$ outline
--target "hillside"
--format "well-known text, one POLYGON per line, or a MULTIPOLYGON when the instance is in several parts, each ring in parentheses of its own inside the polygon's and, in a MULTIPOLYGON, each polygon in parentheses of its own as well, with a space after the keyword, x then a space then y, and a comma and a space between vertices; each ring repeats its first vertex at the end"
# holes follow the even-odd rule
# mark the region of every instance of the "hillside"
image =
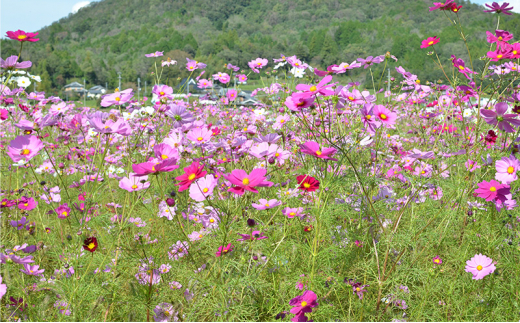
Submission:
MULTIPOLYGON (((444 59, 453 54, 465 58, 467 54, 466 47, 442 11, 428 12, 428 7, 432 5, 431 0, 353 0, 349 1, 331 0, 304 1, 300 0, 189 0, 105 0, 94 3, 39 31, 42 41, 25 47, 23 57, 34 62, 32 73, 50 76, 52 81, 39 90, 59 89, 72 80, 86 78, 89 85, 108 83, 111 89, 117 85, 117 72, 121 70, 123 82, 134 82, 138 78, 152 82, 150 74, 154 60, 143 56, 147 52, 164 51, 166 56, 179 61, 181 69, 176 67, 170 72, 168 82, 175 83, 178 77, 185 77, 185 57, 190 57, 209 64, 207 72, 212 73, 223 69, 223 64, 230 63, 246 68, 249 60, 259 57, 273 59, 281 54, 295 55, 316 66, 325 67, 333 63, 350 62, 359 57, 376 56, 389 51, 400 59, 399 63, 420 77, 432 80, 442 77, 424 51, 419 48, 422 38, 437 35, 441 40, 438 49, 444 59)), ((477 58, 485 54, 485 31, 496 22, 496 15, 483 13, 483 7, 463 0, 460 16, 477 67, 481 62, 477 58)), ((502 16, 500 28, 520 35, 520 17, 516 14, 512 16, 502 16)), ((18 45, 14 41, 2 40, 2 57, 17 53, 18 45)))

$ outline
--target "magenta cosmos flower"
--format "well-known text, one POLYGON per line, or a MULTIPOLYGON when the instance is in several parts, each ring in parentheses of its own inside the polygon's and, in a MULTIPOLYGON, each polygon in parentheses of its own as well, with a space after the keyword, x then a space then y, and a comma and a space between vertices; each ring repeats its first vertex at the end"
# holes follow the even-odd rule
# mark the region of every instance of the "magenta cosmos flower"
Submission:
POLYGON ((230 101, 234 101, 237 97, 237 91, 233 89, 231 89, 227 91, 226 95, 229 100, 230 101))
POLYGON ((18 208, 22 210, 29 211, 35 208, 38 204, 38 203, 33 197, 29 198, 25 196, 24 196, 20 198, 17 203, 18 208))
POLYGON ((433 11, 438 9, 443 10, 451 10, 451 7, 453 3, 453 0, 447 0, 446 2, 442 3, 438 3, 434 2, 433 4, 435 5, 433 7, 429 7, 429 11, 433 11))
POLYGON ((506 15, 511 15, 513 14, 509 12, 514 8, 512 7, 508 7, 509 5, 509 3, 505 2, 499 5, 497 2, 493 2, 491 5, 487 4, 485 4, 486 6, 487 7, 491 9, 492 10, 485 10, 482 12, 489 12, 493 13, 495 12, 499 14, 502 13, 506 15))
POLYGON ((155 85, 152 91, 152 93, 157 95, 159 99, 164 98, 169 98, 169 96, 173 94, 173 88, 169 86, 165 85, 155 85))
POLYGON ((308 141, 300 146, 301 150, 302 153, 311 155, 315 157, 327 160, 330 160, 337 161, 337 159, 328 156, 332 156, 338 151, 334 148, 320 148, 319 144, 313 141, 308 141))
POLYGON ((20 30, 16 30, 18 31, 7 31, 6 34, 8 38, 22 42, 35 42, 39 40, 38 38, 33 38, 38 35, 38 32, 34 33, 28 33, 24 31, 20 30))
POLYGON ((207 172, 203 170, 204 166, 203 164, 202 167, 198 161, 194 162, 189 166, 185 168, 184 169, 185 174, 182 175, 175 178, 178 181, 180 181, 180 183, 174 185, 180 186, 179 190, 177 191, 181 192, 189 188, 192 183, 197 179, 203 177, 207 174, 207 172))
POLYGON ((513 154, 509 157, 504 157, 500 160, 496 161, 496 172, 495 179, 499 181, 503 184, 509 184, 514 181, 518 179, 517 172, 520 167, 520 163, 513 154))
POLYGON ((421 44, 420 48, 426 48, 434 45, 438 43, 439 42, 439 38, 436 36, 432 37, 429 37, 421 42, 421 44))
POLYGON ((483 109, 480 110, 481 114, 484 118, 485 122, 491 125, 498 126, 499 129, 509 133, 515 132, 514 126, 520 126, 520 120, 514 118, 518 116, 517 114, 506 114, 508 107, 507 103, 502 102, 495 105, 495 111, 483 109))
POLYGON ((15 163, 23 159, 28 161, 35 157, 44 146, 42 142, 38 137, 30 135, 24 136, 19 136, 10 142, 7 154, 15 163))
POLYGON ((147 162, 132 165, 132 169, 136 177, 144 176, 150 174, 157 174, 161 172, 169 172, 175 170, 180 166, 176 165, 178 159, 174 158, 163 159, 165 160, 157 159, 152 159, 147 162))
POLYGON ((23 69, 28 68, 32 66, 32 62, 30 61, 17 62, 18 60, 18 56, 14 55, 13 55, 9 57, 4 61, 1 57, 0 60, 0 67, 5 69, 12 68, 19 69, 23 69))
POLYGON ((266 199, 259 199, 259 203, 258 204, 254 203, 252 203, 252 205, 255 209, 260 210, 270 209, 278 206, 281 205, 281 201, 279 201, 275 199, 268 200, 266 199))
POLYGON ((473 71, 466 67, 465 68, 465 63, 463 59, 458 58, 457 59, 455 55, 453 55, 451 56, 453 65, 460 73, 464 74, 467 79, 472 79, 467 75, 470 74, 478 74, 478 73, 473 71))
POLYGON ((499 200, 505 202, 507 199, 506 195, 510 194, 510 188, 508 185, 502 184, 494 180, 492 180, 489 182, 484 181, 477 184, 479 188, 474 191, 477 195, 479 197, 483 198, 487 201, 499 200))
POLYGON ((253 187, 269 187, 273 185, 273 182, 265 181, 266 177, 265 178, 266 170, 264 169, 253 169, 249 175, 243 170, 239 169, 235 169, 229 174, 223 174, 224 178, 236 186, 230 188, 228 191, 234 193, 238 195, 243 195, 246 190, 255 193, 259 192, 253 187))
POLYGON ((303 214, 304 209, 302 207, 292 208, 287 207, 282 210, 282 214, 286 215, 288 218, 301 217, 305 214, 303 214))
POLYGON ((334 94, 334 91, 327 89, 334 84, 326 84, 333 80, 331 75, 327 75, 316 85, 299 84, 296 86, 296 90, 303 91, 303 93, 293 93, 293 97, 297 99, 306 99, 317 95, 318 93, 324 96, 329 96, 334 94))
POLYGON ((231 243, 226 246, 227 247, 221 246, 219 247, 217 252, 216 253, 216 257, 219 257, 232 251, 234 247, 231 243))
POLYGON ((439 256, 435 256, 432 260, 434 264, 439 265, 443 263, 442 259, 439 256))
POLYGON ((317 295, 312 291, 307 290, 300 296, 294 298, 290 301, 289 305, 294 307, 289 311, 293 314, 298 315, 306 313, 311 313, 313 308, 318 305, 317 300, 317 295))
POLYGON ((257 69, 262 68, 268 64, 268 60, 266 59, 261 58, 257 58, 257 59, 250 61, 248 64, 249 67, 254 70, 257 69))
POLYGON ((65 204, 60 205, 55 211, 60 219, 64 219, 69 217, 70 215, 71 210, 68 206, 68 203, 63 203, 65 204))
POLYGON ((490 274, 494 272, 496 268, 494 264, 492 259, 482 254, 478 254, 466 262, 465 271, 473 274, 472 280, 479 280, 490 274))

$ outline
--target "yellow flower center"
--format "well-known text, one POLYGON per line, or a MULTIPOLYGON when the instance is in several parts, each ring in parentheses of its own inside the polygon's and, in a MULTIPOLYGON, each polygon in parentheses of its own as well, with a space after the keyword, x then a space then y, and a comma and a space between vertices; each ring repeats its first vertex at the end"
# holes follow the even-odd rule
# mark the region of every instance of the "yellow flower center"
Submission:
POLYGON ((371 115, 366 115, 366 119, 370 120, 371 119, 371 115))
POLYGON ((309 89, 309 91, 313 92, 317 90, 317 87, 313 85, 313 87, 312 85, 309 89))
POLYGON ((357 292, 361 291, 360 287, 356 287, 356 291, 359 291, 357 292))
POLYGON ((496 58, 500 59, 504 56, 500 54, 496 56, 498 57, 496 58))
POLYGON ((165 94, 162 90, 160 93, 161 96, 165 94))
POLYGON ((161 156, 161 160, 162 159, 164 160, 168 158, 168 156, 164 154, 162 154, 161 156))
POLYGON ((115 100, 119 102, 121 99, 120 97, 116 97, 115 100))
POLYGON ((322 154, 322 152, 318 150, 319 151, 314 152, 317 154, 315 155, 321 156, 322 154))
POLYGON ((210 223, 214 223, 215 220, 213 218, 209 220, 210 223))
POLYGON ((480 265, 479 265, 476 267, 478 271, 480 271, 484 268, 480 265))
POLYGON ((198 137, 197 139, 198 141, 202 141, 204 139, 202 137, 198 137))
POLYGON ((95 244, 92 242, 87 246, 90 250, 91 249, 95 248, 95 244))
POLYGON ((301 303, 301 307, 303 307, 307 306, 307 302, 306 301, 302 301, 301 303))
POLYGON ((134 185, 131 186, 132 189, 137 189, 138 187, 138 186, 134 184, 134 185))
POLYGON ((351 96, 348 96, 348 99, 352 101, 355 99, 351 96))
POLYGON ((30 150, 28 149, 22 149, 21 151, 21 155, 28 155, 30 152, 30 150))
POLYGON ((248 185, 249 183, 249 179, 248 178, 244 178, 242 181, 243 185, 248 185))
POLYGON ((310 188, 311 185, 309 183, 305 183, 302 185, 306 188, 310 188))
POLYGON ((492 192, 495 192, 496 190, 497 189, 493 186, 492 188, 491 186, 489 190, 492 192))
POLYGON ((419 84, 420 84, 420 80, 416 80, 416 83, 419 84))
POLYGON ((196 174, 190 174, 188 178, 190 181, 194 179, 196 176, 196 174))
POLYGON ((499 41, 502 41, 503 39, 502 35, 501 37, 500 35, 498 38, 499 41))
POLYGON ((208 188, 204 188, 202 191, 205 193, 206 193, 210 190, 208 188))
POLYGON ((269 204, 265 204, 265 207, 269 207, 269 204))
POLYGON ((63 216, 67 216, 68 214, 68 212, 64 211, 62 213, 63 216))
POLYGON ((293 216, 297 213, 294 212, 290 212, 289 215, 293 216))
POLYGON ((435 259, 434 261, 435 263, 439 263, 441 261, 439 259, 435 259))
POLYGON ((517 53, 517 51, 515 50, 512 52, 515 56, 517 53))
POLYGON ((459 69, 462 70, 464 70, 464 66, 460 65, 459 64, 459 69))
POLYGON ((433 45, 434 43, 434 41, 430 41, 429 43, 428 41, 428 45, 433 45))
POLYGON ((25 35, 19 35, 17 38, 20 40, 26 39, 28 37, 25 35))
POLYGON ((384 114, 380 114, 380 118, 383 120, 386 120, 387 118, 388 117, 384 114))
POLYGON ((511 166, 507 168, 507 173, 511 174, 514 173, 515 170, 514 167, 511 166))
POLYGON ((281 155, 279 153, 275 153, 275 157, 279 157, 281 155))
POLYGON ((24 206, 27 207, 28 205, 28 203, 24 203, 24 206))
POLYGON ((281 118, 280 123, 284 123, 285 121, 286 120, 282 119, 281 118))
POLYGON ((227 161, 227 158, 225 157, 221 160, 225 162, 227 161))

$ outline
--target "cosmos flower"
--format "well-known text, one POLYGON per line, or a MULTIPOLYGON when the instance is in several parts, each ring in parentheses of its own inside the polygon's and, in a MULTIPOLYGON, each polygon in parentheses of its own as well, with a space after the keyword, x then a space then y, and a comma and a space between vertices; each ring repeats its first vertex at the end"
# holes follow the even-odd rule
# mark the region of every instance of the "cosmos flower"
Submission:
POLYGON ((513 154, 509 157, 504 157, 500 160, 496 161, 496 171, 495 179, 504 184, 509 184, 514 181, 518 179, 517 173, 520 168, 520 163, 517 158, 513 154))
POLYGON ((28 68, 32 66, 32 62, 30 61, 17 62, 19 56, 13 55, 9 57, 4 61, 1 57, 0 60, 0 67, 6 69, 12 68, 17 69, 23 69, 28 68))
POLYGON ((15 162, 22 160, 29 161, 38 154, 40 150, 44 148, 43 142, 35 136, 31 135, 27 135, 25 136, 19 136, 14 139, 10 143, 8 147, 7 155, 15 162))
POLYGON ((68 203, 65 203, 57 207, 55 211, 60 219, 65 219, 69 217, 71 212, 71 210, 68 206, 68 203))
POLYGON ((281 201, 274 199, 266 200, 268 199, 259 199, 259 203, 252 203, 252 205, 255 209, 260 210, 264 210, 273 208, 278 206, 281 205, 281 201))
POLYGON ((486 3, 485 6, 489 8, 491 10, 485 10, 482 12, 487 12, 496 13, 498 14, 502 13, 506 15, 511 15, 513 14, 509 11, 512 11, 513 7, 508 7, 510 3, 504 2, 501 4, 496 3, 498 2, 494 2, 490 5, 486 3))
POLYGON ((16 30, 18 31, 8 31, 6 32, 6 36, 11 39, 20 41, 21 42, 36 42, 40 39, 34 37, 38 35, 38 32, 34 33, 28 33, 24 31, 20 30, 16 30))
POLYGON ((232 251, 234 247, 230 242, 226 247, 222 246, 219 247, 217 252, 216 253, 216 257, 219 257, 228 253, 232 251))
POLYGON ((192 183, 199 178, 204 177, 207 173, 207 171, 204 171, 204 165, 201 166, 198 161, 193 163, 184 169, 185 174, 174 178, 181 183, 174 184, 180 187, 178 191, 181 192, 189 188, 192 183))
POLYGON ((306 290, 303 294, 292 299, 289 303, 289 305, 294 307, 289 311, 293 314, 297 315, 307 313, 311 313, 314 307, 318 306, 317 299, 317 295, 312 291, 306 290))
POLYGON ((465 271, 470 273, 473 275, 472 279, 479 280, 490 274, 494 272, 496 268, 494 264, 492 259, 484 255, 480 254, 476 254, 476 255, 466 262, 465 271))
POLYGON ((517 114, 506 114, 508 107, 507 103, 501 102, 495 105, 495 111, 485 109, 481 109, 480 112, 485 122, 491 125, 496 126, 500 129, 508 133, 512 133, 516 131, 512 126, 520 126, 520 120, 514 118, 518 116, 517 114))
POLYGON ((28 275, 39 276, 46 270, 44 269, 39 269, 39 265, 35 265, 23 264, 24 269, 22 269, 19 271, 28 275))
POLYGON ((483 181, 477 184, 478 188, 474 191, 477 195, 479 197, 483 198, 487 201, 499 200, 505 202, 507 199, 506 195, 510 194, 510 188, 508 185, 502 184, 494 180, 488 181, 483 181))
POLYGON ((420 48, 426 48, 434 45, 438 43, 439 42, 439 38, 436 36, 432 37, 429 37, 421 42, 421 44, 420 48))
POLYGON ((163 53, 165 52, 156 51, 155 53, 145 54, 146 57, 159 57, 163 56, 163 53))
POLYGON ((238 169, 233 170, 230 174, 223 174, 224 178, 229 181, 235 186, 227 190, 238 195, 243 195, 246 190, 255 193, 259 193, 254 187, 269 187, 273 185, 273 183, 265 180, 266 169, 253 169, 249 175, 244 170, 238 169))
POLYGON ((310 192, 316 191, 319 187, 320 182, 313 177, 308 175, 300 175, 296 178, 299 185, 299 187, 298 188, 305 191, 310 192))
POLYGON ((86 239, 85 239, 83 244, 83 248, 86 250, 91 252, 92 253, 96 250, 98 246, 98 242, 96 237, 90 237, 86 239))
POLYGON ((263 233, 259 231, 253 231, 252 230, 251 235, 247 234, 243 234, 237 233, 243 238, 236 240, 239 241, 249 241, 267 239, 268 237, 263 235, 263 233))
POLYGON ((302 153, 310 155, 321 159, 337 161, 337 159, 330 157, 332 156, 338 151, 334 148, 320 148, 319 144, 313 141, 307 141, 307 142, 301 145, 300 144, 301 151, 302 153))
POLYGON ((438 256, 434 256, 436 257, 433 257, 432 262, 437 265, 439 265, 443 263, 442 259, 438 256))

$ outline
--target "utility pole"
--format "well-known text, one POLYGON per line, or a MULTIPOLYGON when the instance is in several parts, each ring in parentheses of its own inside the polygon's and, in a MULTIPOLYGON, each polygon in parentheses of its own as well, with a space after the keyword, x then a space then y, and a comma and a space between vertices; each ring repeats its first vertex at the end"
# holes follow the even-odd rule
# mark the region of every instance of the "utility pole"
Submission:
POLYGON ((86 97, 87 93, 86 86, 86 81, 84 78, 84 93, 83 91, 84 97, 84 106, 86 106, 86 97))
POLYGON ((139 76, 137 80, 138 84, 138 90, 137 88, 138 92, 138 100, 139 102, 141 87, 140 83, 140 79, 139 76))
POLYGON ((118 90, 121 91, 121 74, 123 73, 119 72, 118 71, 119 85, 118 90))
POLYGON ((391 81, 390 68, 388 68, 388 80, 387 91, 390 91, 391 81))
POLYGON ((105 93, 108 92, 108 82, 106 82, 105 91, 105 93))
POLYGON ((187 94, 186 92, 187 98, 188 103, 189 101, 189 96, 188 98, 189 92, 189 79, 190 81, 189 76, 186 81, 187 87, 186 86, 187 90, 187 94))
POLYGON ((145 79, 145 84, 144 97, 147 93, 147 82, 145 79))

